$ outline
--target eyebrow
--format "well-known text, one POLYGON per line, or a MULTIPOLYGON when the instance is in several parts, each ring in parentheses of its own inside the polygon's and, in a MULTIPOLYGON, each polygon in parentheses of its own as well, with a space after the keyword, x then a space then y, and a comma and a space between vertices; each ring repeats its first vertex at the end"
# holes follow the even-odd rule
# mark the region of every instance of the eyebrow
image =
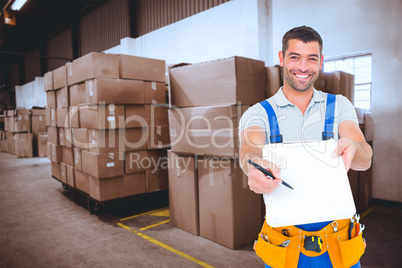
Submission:
MULTIPOLYGON (((299 53, 291 52, 290 51, 289 56, 293 55, 297 56, 301 56, 300 55, 299 53)), ((311 54, 307 55, 310 57, 314 57, 319 58, 319 55, 317 54, 311 54)))

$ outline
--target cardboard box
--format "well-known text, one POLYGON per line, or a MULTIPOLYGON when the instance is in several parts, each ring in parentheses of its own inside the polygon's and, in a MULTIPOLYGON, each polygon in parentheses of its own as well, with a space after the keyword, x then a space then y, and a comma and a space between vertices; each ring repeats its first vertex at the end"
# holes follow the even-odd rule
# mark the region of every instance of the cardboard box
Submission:
POLYGON ((326 85, 325 82, 326 78, 326 74, 321 70, 319 73, 319 75, 317 79, 314 84, 314 88, 318 90, 324 91, 325 93, 326 89, 326 85))
POLYGON ((167 100, 167 88, 164 82, 155 82, 143 81, 145 95, 144 96, 144 104, 165 104, 167 103, 166 98, 167 100))
POLYGON ((15 154, 15 142, 14 138, 15 134, 14 133, 6 132, 6 152, 10 153, 11 154, 15 154))
POLYGON ((167 126, 155 126, 157 127, 150 128, 146 128, 147 134, 147 144, 146 148, 150 150, 153 149, 165 149, 170 147, 170 128, 167 126))
POLYGON ((56 91, 47 91, 46 94, 47 104, 47 108, 53 108, 53 109, 57 108, 57 102, 56 91))
POLYGON ((134 129, 120 129, 102 130, 92 129, 88 130, 88 139, 89 147, 88 151, 99 154, 103 153, 116 152, 120 152, 122 157, 124 151, 145 150, 147 147, 147 133, 144 129, 140 128, 136 128, 134 129))
POLYGON ((29 109, 25 109, 21 108, 22 109, 16 109, 14 113, 14 124, 15 132, 30 132, 31 130, 31 112, 29 109))
POLYGON ((158 169, 167 168, 167 150, 140 150, 142 151, 125 152, 125 174, 135 173, 149 171, 147 170, 153 171, 157 171, 158 169))
POLYGON ((337 72, 325 73, 325 84, 326 92, 333 94, 341 94, 350 100, 353 105, 354 103, 354 75, 341 71, 335 71, 337 72))
POLYGON ((67 165, 73 166, 74 164, 74 160, 73 149, 71 148, 66 147, 62 146, 62 162, 66 164, 67 165))
POLYGON ((355 108, 355 109, 359 125, 364 125, 365 114, 367 110, 362 108, 356 107, 355 108))
POLYGON ((145 192, 145 173, 141 172, 143 173, 138 173, 108 178, 97 178, 89 175, 90 196, 95 199, 99 201, 104 201, 141 194, 145 192))
POLYGON ((118 55, 92 52, 77 59, 67 66, 68 85, 70 85, 78 83, 95 78, 119 78, 118 55))
POLYGON ((77 148, 75 148, 73 149, 74 159, 74 169, 76 169, 80 171, 82 171, 82 156, 81 149, 77 148))
POLYGON ((50 108, 46 109, 46 114, 45 118, 46 126, 49 127, 56 127, 57 125, 57 118, 56 109, 48 109, 50 108))
POLYGON ((249 106, 206 106, 208 107, 200 107, 176 109, 169 109, 168 114, 169 114, 170 136, 172 151, 181 154, 202 154, 212 156, 216 156, 233 158, 237 157, 239 149, 238 127, 238 123, 242 115, 249 106))
POLYGON ((200 235, 204 237, 229 248, 234 249, 252 241, 258 237, 262 223, 261 214, 262 196, 249 190, 247 177, 241 169, 237 160, 211 158, 211 159, 206 158, 199 161, 198 170, 199 192, 199 205, 200 235))
POLYGON ((61 177, 60 164, 52 162, 51 163, 51 171, 52 177, 57 178, 55 179, 61 180, 61 177))
POLYGON ((72 166, 66 165, 66 183, 71 186, 74 187, 75 187, 75 181, 74 168, 72 166))
POLYGON ((47 72, 46 74, 45 72, 44 79, 44 83, 45 91, 48 91, 53 90, 53 72, 47 72))
POLYGON ((47 157, 47 148, 48 136, 47 132, 41 132, 43 133, 39 133, 36 135, 37 147, 37 155, 40 157, 47 157))
POLYGON ((113 104, 141 104, 145 102, 145 97, 144 82, 142 81, 131 80, 115 79, 93 79, 85 82, 86 92, 86 102, 89 104, 96 104, 100 103, 113 104))
POLYGON ((19 158, 29 157, 33 157, 33 142, 34 134, 32 133, 16 133, 14 137, 15 141, 15 155, 19 158))
POLYGON ((49 143, 48 144, 48 151, 50 158, 51 161, 55 163, 60 163, 62 160, 62 148, 61 146, 49 143))
POLYGON ((59 136, 59 143, 62 147, 63 146, 70 148, 73 148, 72 143, 72 137, 71 128, 58 128, 59 136))
POLYGON ((271 67, 266 67, 266 98, 270 98, 271 97, 277 93, 279 89, 283 84, 281 76, 281 70, 280 66, 276 65, 271 67))
POLYGON ((129 129, 121 129, 118 131, 123 131, 125 134, 125 141, 124 139, 125 146, 125 150, 123 151, 136 151, 140 150, 151 149, 148 145, 150 141, 148 133, 146 129, 144 128, 133 128, 129 129))
POLYGON ((9 132, 9 117, 7 117, 6 113, 7 113, 5 109, 4 114, 5 115, 1 115, 4 117, 4 129, 5 131, 9 132))
POLYGON ((154 59, 142 57, 127 55, 118 55, 120 78, 128 79, 141 80, 161 82, 165 82, 165 61, 163 60, 154 59))
POLYGON ((82 151, 82 167, 83 171, 94 177, 99 178, 108 178, 113 177, 120 176, 124 175, 124 160, 120 159, 118 153, 99 154, 89 153, 91 152, 82 151))
POLYGON ((69 119, 69 123, 71 128, 80 128, 79 106, 68 107, 69 111, 68 115, 69 119))
POLYGON ((63 183, 67 183, 67 175, 66 164, 64 163, 60 163, 60 179, 63 183))
POLYGON ((168 117, 167 106, 163 105, 125 105, 126 128, 150 127, 163 126, 165 127, 169 125, 168 121, 168 117))
POLYGON ((237 104, 246 105, 252 105, 265 99, 265 65, 263 61, 245 58, 236 56, 234 57, 207 62, 197 64, 182 66, 170 69, 170 97, 171 105, 181 108, 184 107, 192 107, 218 105, 233 105, 237 104))
POLYGON ((125 137, 125 130, 120 131, 120 129, 105 130, 91 129, 88 132, 88 141, 90 144, 88 151, 94 153, 98 154, 114 152, 123 152, 125 149, 125 145, 124 141, 125 137))
POLYGON ((75 188, 76 188, 81 191, 89 194, 89 176, 87 173, 74 169, 75 188))
POLYGON ((150 170, 146 171, 146 191, 147 193, 159 191, 168 189, 168 170, 166 169, 159 169, 154 171, 150 170))
POLYGON ((58 68, 53 71, 53 89, 56 90, 67 86, 67 70, 66 65, 64 65, 58 68))
POLYGON ((5 129, 7 132, 14 133, 15 131, 15 123, 14 114, 14 110, 7 110, 5 113, 7 118, 5 122, 5 129))
POLYGON ((70 106, 75 106, 83 104, 86 104, 86 91, 85 82, 81 83, 80 83, 69 86, 69 94, 70 106))
POLYGON ((57 107, 58 108, 65 108, 70 106, 69 97, 69 91, 67 86, 66 86, 59 89, 56 92, 57 105, 56 103, 57 107))
POLYGON ((79 106, 79 111, 80 125, 82 128, 95 129, 111 129, 124 128, 125 124, 125 117, 124 119, 125 110, 124 105, 117 105, 111 104, 109 105, 93 105, 79 106))
POLYGON ((368 170, 364 171, 359 171, 359 186, 358 184, 359 197, 357 205, 357 211, 361 213, 365 211, 370 207, 372 199, 372 168, 371 166, 368 170))
POLYGON ((373 141, 374 139, 374 129, 375 127, 373 118, 371 112, 366 112, 364 117, 365 125, 365 135, 366 141, 373 141))
POLYGON ((68 128, 70 127, 69 122, 68 114, 69 110, 68 107, 63 107, 65 108, 57 108, 56 111, 57 123, 57 127, 68 128))
POLYGON ((170 223, 175 226, 192 234, 199 235, 199 212, 198 189, 198 178, 195 159, 193 156, 182 156, 175 153, 168 149, 169 169, 168 174, 169 201, 170 219, 170 223))
POLYGON ((84 150, 88 150, 90 146, 89 142, 88 141, 88 130, 84 128, 72 128, 72 143, 74 146, 75 147, 84 150))
POLYGON ((53 144, 58 145, 60 145, 59 138, 59 129, 55 127, 48 127, 48 141, 53 144))
POLYGON ((31 109, 31 120, 32 122, 31 131, 34 133, 46 132, 47 131, 46 124, 46 110, 44 109, 31 109))

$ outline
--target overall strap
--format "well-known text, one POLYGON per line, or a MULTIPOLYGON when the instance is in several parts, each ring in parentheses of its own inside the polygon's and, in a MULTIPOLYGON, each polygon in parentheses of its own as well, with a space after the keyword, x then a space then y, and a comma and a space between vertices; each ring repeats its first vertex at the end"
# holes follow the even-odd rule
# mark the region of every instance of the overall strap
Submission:
POLYGON ((283 141, 281 133, 280 135, 279 127, 276 115, 272 107, 268 101, 266 100, 265 100, 261 102, 260 103, 266 111, 268 117, 270 132, 271 133, 270 140, 271 143, 282 143, 283 141))
POLYGON ((325 123, 324 130, 322 133, 322 139, 324 140, 328 140, 335 137, 334 136, 333 127, 334 123, 335 105, 336 95, 331 94, 327 93, 327 101, 326 106, 325 123))

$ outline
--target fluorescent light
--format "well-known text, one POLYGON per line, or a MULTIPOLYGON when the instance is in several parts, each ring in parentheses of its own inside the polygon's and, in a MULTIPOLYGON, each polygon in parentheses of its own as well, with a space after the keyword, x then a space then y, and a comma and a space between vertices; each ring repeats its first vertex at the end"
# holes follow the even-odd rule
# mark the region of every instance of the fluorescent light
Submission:
POLYGON ((20 10, 22 6, 26 3, 27 0, 18 0, 14 1, 14 2, 11 7, 11 9, 16 11, 20 10))

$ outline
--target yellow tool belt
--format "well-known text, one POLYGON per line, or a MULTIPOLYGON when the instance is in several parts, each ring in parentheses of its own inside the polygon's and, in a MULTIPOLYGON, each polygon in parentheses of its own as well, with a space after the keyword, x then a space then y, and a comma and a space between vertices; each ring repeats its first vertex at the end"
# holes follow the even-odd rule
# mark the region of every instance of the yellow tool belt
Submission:
POLYGON ((362 232, 356 235, 356 228, 359 229, 359 223, 354 223, 352 233, 352 237, 349 241, 349 231, 350 219, 345 219, 332 222, 322 229, 318 231, 312 232, 304 231, 294 226, 274 227, 270 227, 265 221, 254 248, 258 256, 268 265, 275 268, 288 267, 297 267, 300 253, 310 257, 320 256, 328 251, 333 267, 338 268, 350 267, 357 263, 365 250, 365 244, 362 237, 362 232), (305 240, 312 237, 317 240, 321 249, 319 253, 304 248, 305 240), (287 236, 281 233, 285 228, 287 236), (336 225, 336 229, 332 227, 336 225))

